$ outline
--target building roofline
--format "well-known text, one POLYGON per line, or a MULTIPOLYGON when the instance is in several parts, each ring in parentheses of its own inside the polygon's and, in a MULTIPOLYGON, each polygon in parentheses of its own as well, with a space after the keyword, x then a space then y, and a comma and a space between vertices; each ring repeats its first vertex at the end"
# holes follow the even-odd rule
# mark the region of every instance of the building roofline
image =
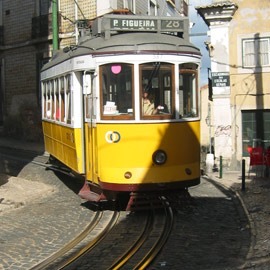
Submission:
POLYGON ((208 26, 210 25, 212 21, 218 21, 216 20, 226 21, 230 21, 235 12, 238 8, 238 5, 230 1, 221 1, 223 2, 219 2, 208 5, 194 7, 202 18, 208 26))
POLYGON ((231 1, 223 1, 219 2, 213 3, 209 5, 199 6, 195 7, 195 9, 199 9, 212 8, 219 7, 234 6, 238 8, 238 7, 239 6, 231 1))

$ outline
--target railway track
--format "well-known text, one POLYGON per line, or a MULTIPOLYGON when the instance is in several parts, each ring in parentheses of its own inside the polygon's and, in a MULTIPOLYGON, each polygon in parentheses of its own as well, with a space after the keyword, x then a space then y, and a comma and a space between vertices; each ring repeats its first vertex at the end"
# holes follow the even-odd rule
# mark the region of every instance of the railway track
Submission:
POLYGON ((108 268, 108 270, 115 270, 123 268, 124 269, 146 269, 154 260, 165 244, 170 234, 173 224, 173 213, 170 207, 166 206, 166 202, 167 202, 165 198, 160 198, 164 204, 163 213, 159 215, 153 211, 150 211, 148 215, 148 220, 145 227, 140 236, 129 249, 108 268), (161 224, 161 222, 163 226, 157 226, 157 224, 161 224))
POLYGON ((173 224, 173 212, 165 198, 159 198, 164 206, 163 209, 154 209, 146 211, 142 211, 138 214, 134 213, 111 211, 97 211, 92 221, 82 233, 75 238, 69 243, 57 252, 53 254, 43 261, 31 268, 31 270, 50 269, 79 269, 86 266, 90 269, 104 269, 108 270, 125 269, 146 269, 151 264, 166 242, 170 234, 173 224), (145 225, 138 230, 133 229, 131 233, 129 231, 130 223, 134 223, 139 220, 145 225), (119 252, 114 252, 115 256, 110 256, 112 242, 116 242, 119 252), (129 235, 128 239, 122 235, 129 235), (103 253, 108 254, 106 257, 103 253))
MULTIPOLYGON (((188 194, 182 194, 182 201, 177 194, 170 197, 166 195, 165 205, 170 206, 174 209, 173 236, 167 240, 158 240, 166 223, 163 216, 171 214, 169 209, 167 213, 156 205, 156 201, 148 203, 154 207, 150 212, 145 210, 137 212, 120 212, 120 216, 109 232, 91 251, 87 251, 70 265, 65 265, 63 269, 141 269, 161 269, 165 268, 174 269, 197 269, 202 267, 207 270, 210 264, 217 269, 236 269, 245 262, 245 258, 249 248, 250 234, 244 213, 240 215, 241 211, 232 193, 203 179, 201 185, 190 189, 188 194), (156 248, 157 255, 152 263, 150 258, 144 260, 151 265, 146 267, 142 261, 145 256, 150 253, 150 248, 154 247, 155 243, 164 241, 166 245, 160 253, 156 248), (140 237, 148 240, 147 242, 135 243, 140 237), (149 229, 145 236, 141 236, 146 229, 147 225, 149 229), (207 256, 214 250, 214 256, 207 256)), ((61 250, 67 241, 63 240, 63 245, 59 239, 72 231, 73 226, 77 226, 76 235, 87 223, 81 223, 77 216, 73 223, 71 218, 77 215, 71 211, 64 219, 56 215, 44 224, 42 205, 38 204, 36 208, 30 208, 31 213, 19 210, 13 220, 13 215, 7 216, 6 222, 11 226, 3 226, 1 238, 8 240, 1 243, 5 251, 2 255, 2 264, 6 261, 7 269, 11 269, 16 259, 21 265, 20 269, 30 269, 34 266, 40 269, 58 269, 55 267, 68 260, 70 256, 79 252, 89 241, 88 237, 95 237, 90 228, 81 239, 72 241, 74 247, 61 254, 56 251, 61 250), (22 229, 27 223, 26 235, 13 239, 14 234, 22 229), (52 260, 51 264, 47 265, 40 261, 49 256, 52 260), (46 233, 55 229, 55 238, 51 237, 46 233), (28 238, 34 239, 23 248, 28 238), (32 213, 37 216, 30 224, 32 213), (22 256, 12 257, 15 251, 22 256), (63 227, 58 224, 65 224, 70 226, 63 227), (37 228, 41 228, 36 235, 37 228), (40 242, 39 250, 36 249, 40 242), (19 216, 20 221, 16 222, 19 216)), ((113 211, 95 211, 86 221, 92 220, 88 227, 96 228, 98 234, 109 220, 113 211), (106 223, 102 224, 102 220, 108 212, 106 223), (94 224, 94 215, 96 219, 96 224, 94 224)), ((30 174, 32 169, 38 178, 39 171, 46 171, 35 166, 48 166, 44 163, 46 157, 31 158, 34 164, 29 166, 23 173, 30 174)), ((46 178, 44 182, 54 184, 60 189, 64 188, 65 182, 59 181, 55 176, 55 180, 46 178)), ((60 199, 55 201, 60 211, 67 211, 70 206, 60 199)), ((6 164, 13 168, 13 161, 7 160, 6 164)), ((69 191, 65 196, 73 195, 69 191)), ((47 207, 52 207, 51 200, 47 207)), ((71 241, 72 234, 67 240, 71 241)), ((22 158, 17 158, 19 163, 22 158)), ((79 203, 76 209, 80 208, 79 203)), ((47 177, 45 172, 43 177, 47 177)))
MULTIPOLYGON (((152 196, 138 196, 134 195, 136 202, 133 211, 138 210, 137 206, 142 209, 139 219, 143 220, 144 226, 134 231, 128 244, 125 243, 125 238, 119 242, 121 252, 116 258, 112 258, 104 268, 105 269, 145 269, 155 258, 166 242, 173 224, 173 213, 169 201, 164 197, 152 196), (153 210, 144 210, 151 208, 153 210)), ((82 257, 89 257, 91 262, 92 257, 98 258, 102 257, 92 252, 101 242, 105 242, 102 247, 97 249, 103 251, 106 246, 111 246, 103 240, 114 230, 114 236, 118 237, 131 226, 123 226, 124 228, 120 230, 117 225, 120 214, 118 211, 97 211, 94 216, 91 223, 75 238, 72 241, 56 252, 31 268, 32 270, 47 269, 69 269, 74 264, 85 264, 80 261, 88 260, 82 257)), ((54 170, 51 164, 47 164, 48 156, 37 156, 28 162, 32 164, 54 170)), ((128 216, 128 213, 122 213, 123 218, 121 222, 125 223, 124 219, 128 216)), ((68 171, 56 170, 70 175, 68 171)), ((136 217, 132 223, 137 223, 136 217)), ((90 264, 90 268, 96 268, 90 264)), ((127 230, 125 234, 130 234, 127 230)))

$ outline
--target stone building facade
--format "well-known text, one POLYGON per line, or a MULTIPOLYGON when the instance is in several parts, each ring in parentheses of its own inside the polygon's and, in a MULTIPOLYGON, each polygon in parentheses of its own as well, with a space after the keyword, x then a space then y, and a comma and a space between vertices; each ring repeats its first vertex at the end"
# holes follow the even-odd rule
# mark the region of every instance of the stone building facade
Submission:
POLYGON ((199 6, 196 8, 199 14, 204 20, 209 27, 209 39, 205 42, 208 49, 211 62, 211 82, 210 89, 211 109, 213 113, 213 118, 211 124, 213 132, 213 139, 216 158, 223 157, 223 165, 234 170, 239 170, 243 159, 247 160, 247 170, 249 166, 249 156, 248 147, 262 146, 266 150, 270 145, 270 58, 270 2, 266 0, 241 0, 227 1, 213 0, 211 5, 199 6))

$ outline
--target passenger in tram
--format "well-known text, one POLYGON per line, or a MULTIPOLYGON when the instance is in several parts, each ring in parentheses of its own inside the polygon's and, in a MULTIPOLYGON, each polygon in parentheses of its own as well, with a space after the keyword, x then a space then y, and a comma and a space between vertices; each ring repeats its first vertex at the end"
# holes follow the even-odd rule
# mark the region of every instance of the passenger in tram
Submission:
POLYGON ((153 95, 148 93, 148 92, 145 91, 143 94, 143 114, 146 115, 153 115, 158 113, 158 109, 156 107, 155 109, 154 99, 153 95))
POLYGON ((143 109, 143 114, 146 115, 154 115, 160 113, 162 111, 166 113, 168 112, 168 109, 166 105, 165 106, 158 105, 155 109, 154 96, 153 94, 146 91, 144 91, 143 96, 143 105, 142 103, 143 109))

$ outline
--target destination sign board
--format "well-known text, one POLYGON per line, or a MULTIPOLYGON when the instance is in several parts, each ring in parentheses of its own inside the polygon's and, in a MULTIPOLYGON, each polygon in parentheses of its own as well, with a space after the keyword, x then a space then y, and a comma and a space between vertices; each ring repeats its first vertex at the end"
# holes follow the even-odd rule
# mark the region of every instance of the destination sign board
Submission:
POLYGON ((117 15, 112 14, 108 15, 105 15, 102 17, 95 20, 92 25, 92 32, 93 36, 99 35, 104 32, 106 38, 110 38, 110 34, 115 34, 118 32, 145 32, 168 33, 168 32, 175 33, 182 33, 182 37, 185 39, 188 39, 189 27, 189 21, 187 17, 168 17, 146 16, 124 15, 117 15))
POLYGON ((127 19, 113 18, 115 19, 111 19, 111 29, 116 30, 128 30, 126 29, 132 30, 136 30, 140 29, 147 30, 153 30, 157 29, 157 20, 149 19, 150 20, 142 19, 127 19))
POLYGON ((111 18, 111 30, 124 31, 128 30, 133 31, 137 30, 136 31, 140 30, 145 31, 183 31, 184 25, 182 20, 176 20, 168 19, 164 20, 152 19, 147 19, 141 18, 143 19, 135 18, 111 18))

